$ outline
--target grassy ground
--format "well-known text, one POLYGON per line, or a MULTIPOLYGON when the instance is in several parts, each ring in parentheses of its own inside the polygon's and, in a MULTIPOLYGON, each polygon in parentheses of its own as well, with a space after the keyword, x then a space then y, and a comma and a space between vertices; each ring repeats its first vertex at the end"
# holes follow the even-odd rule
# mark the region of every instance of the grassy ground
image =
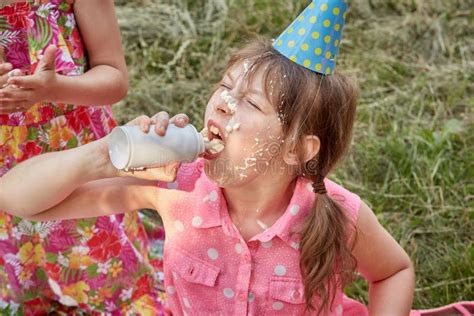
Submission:
MULTIPOLYGON (((474 300, 474 250, 472 237, 474 201, 474 129, 473 118, 474 96, 474 0, 353 0, 350 6, 338 67, 358 80, 362 89, 352 150, 344 162, 332 177, 360 195, 374 209, 379 219, 408 252, 416 265, 417 285, 414 308, 438 306, 459 300, 474 300)), ((202 113, 213 86, 219 79, 230 52, 244 40, 256 34, 276 37, 309 2, 292 0, 187 0, 162 1, 154 0, 116 1, 132 83, 129 96, 114 109, 116 117, 123 122, 141 113, 152 114, 162 109, 172 113, 186 112, 198 126, 202 126, 202 113)), ((363 301, 367 299, 367 286, 359 279, 347 292, 363 301)))

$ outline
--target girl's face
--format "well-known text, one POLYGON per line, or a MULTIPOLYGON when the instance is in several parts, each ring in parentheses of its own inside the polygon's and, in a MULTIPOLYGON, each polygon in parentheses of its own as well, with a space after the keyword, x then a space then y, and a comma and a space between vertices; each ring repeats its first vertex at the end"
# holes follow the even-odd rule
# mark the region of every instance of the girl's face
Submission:
POLYGON ((283 171, 282 164, 281 146, 283 142, 282 127, 277 112, 266 96, 263 78, 263 70, 258 70, 253 74, 251 82, 246 76, 249 65, 249 61, 244 61, 229 69, 221 81, 218 88, 212 95, 207 106, 205 116, 205 125, 208 129, 208 134, 210 139, 214 138, 217 131, 225 146, 221 152, 213 157, 207 157, 205 168, 207 176, 222 186, 238 186, 246 184, 263 175, 283 171))

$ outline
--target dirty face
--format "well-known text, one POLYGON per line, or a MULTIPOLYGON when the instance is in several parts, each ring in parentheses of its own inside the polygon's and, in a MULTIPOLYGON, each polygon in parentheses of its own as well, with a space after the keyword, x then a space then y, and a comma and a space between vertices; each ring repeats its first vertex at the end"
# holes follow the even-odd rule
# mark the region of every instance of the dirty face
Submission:
POLYGON ((209 100, 205 115, 205 123, 209 139, 221 139, 224 145, 224 149, 218 153, 206 157, 205 171, 208 176, 222 186, 233 186, 245 184, 269 172, 273 172, 282 165, 281 148, 283 141, 282 127, 276 109, 267 98, 263 73, 264 69, 257 69, 250 78, 247 74, 250 66, 247 60, 237 64, 226 72, 218 87, 209 100))

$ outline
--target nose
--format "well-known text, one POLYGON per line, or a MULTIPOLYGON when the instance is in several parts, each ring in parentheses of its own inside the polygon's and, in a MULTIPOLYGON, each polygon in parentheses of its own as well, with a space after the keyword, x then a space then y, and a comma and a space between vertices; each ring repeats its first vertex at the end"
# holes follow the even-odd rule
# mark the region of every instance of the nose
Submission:
MULTIPOLYGON (((229 106, 228 101, 223 97, 219 95, 218 98, 219 98, 216 107, 216 111, 220 114, 224 115, 228 115, 232 114, 232 112, 229 106)), ((237 102, 238 101, 228 94, 229 97, 235 102, 237 102)))
POLYGON ((227 104, 224 100, 219 100, 221 101, 217 103, 216 109, 219 114, 226 115, 230 113, 230 110, 227 104))

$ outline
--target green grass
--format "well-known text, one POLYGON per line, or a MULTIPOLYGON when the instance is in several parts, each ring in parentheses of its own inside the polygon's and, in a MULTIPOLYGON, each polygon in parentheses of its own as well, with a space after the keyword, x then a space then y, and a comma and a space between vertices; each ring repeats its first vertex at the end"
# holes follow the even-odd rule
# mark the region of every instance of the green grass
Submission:
MULTIPOLYGON (((461 300, 474 300, 474 250, 472 237, 474 211, 474 126, 473 121, 474 93, 474 1, 470 0, 358 0, 351 3, 342 43, 338 68, 357 79, 361 92, 352 150, 332 177, 361 196, 374 210, 382 223, 407 251, 416 265, 417 281, 414 308, 427 308, 461 300)), ((219 80, 230 52, 251 36, 258 34, 276 37, 310 1, 266 0, 223 0, 193 1, 123 0, 116 2, 131 79, 131 88, 128 97, 114 108, 114 114, 121 123, 143 113, 150 115, 162 109, 172 113, 187 112, 195 125, 202 126, 203 110, 214 84, 219 80)), ((367 301, 367 287, 361 279, 347 290, 352 297, 367 301)))

